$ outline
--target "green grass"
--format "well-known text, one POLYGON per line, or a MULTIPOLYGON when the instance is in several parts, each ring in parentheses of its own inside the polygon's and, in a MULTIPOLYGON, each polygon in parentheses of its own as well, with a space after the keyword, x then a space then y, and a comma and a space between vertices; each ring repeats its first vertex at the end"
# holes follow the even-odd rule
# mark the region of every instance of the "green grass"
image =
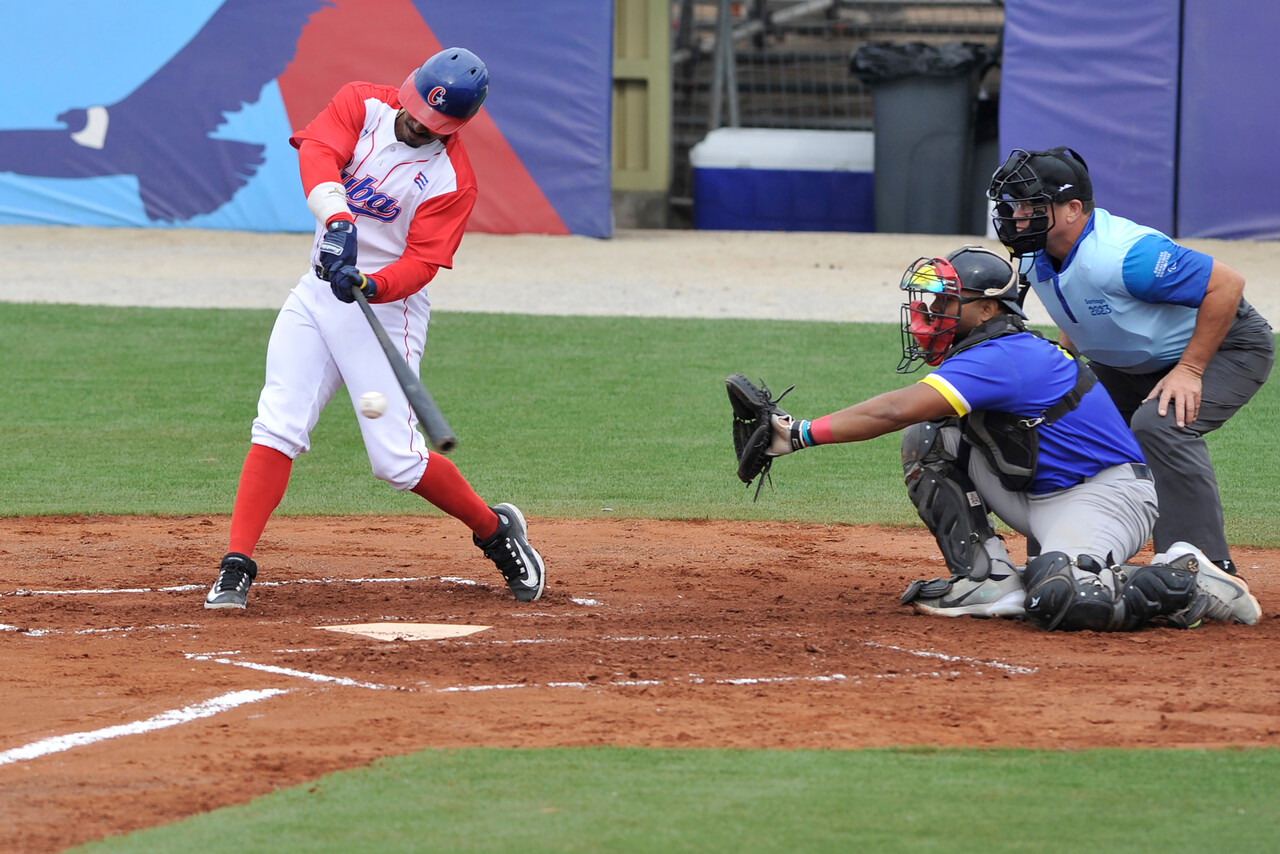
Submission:
MULTIPOLYGON (((735 475, 724 376, 739 369, 778 385, 788 377, 803 384, 787 399, 816 415, 902 382, 893 372, 898 334, 887 326, 439 314, 433 320, 422 376, 461 440, 453 459, 481 494, 494 500, 516 500, 538 515, 593 516, 609 506, 615 514, 674 518, 711 517, 904 522, 914 518, 897 482, 898 441, 892 436, 860 448, 830 448, 791 461, 778 483, 787 490, 754 506, 735 475)), ((274 312, 173 310, 14 305, 0 314, 0 340, 24 358, 11 364, 0 395, 0 427, 7 438, 0 455, 7 515, 74 513, 222 513, 230 510, 263 375, 263 360, 274 312)), ((281 512, 286 514, 419 513, 427 506, 374 480, 344 395, 326 410, 314 434, 312 451, 300 457, 281 512)))
MULTIPOLYGON (((661 518, 780 519, 812 522, 918 524, 901 486, 897 434, 860 444, 818 448, 780 461, 774 468, 774 486, 756 504, 736 478, 723 377, 738 370, 778 391, 795 382, 785 405, 799 417, 815 417, 914 380, 893 373, 901 349, 896 327, 883 324, 545 317, 441 313, 433 319, 422 376, 461 440, 453 458, 480 494, 492 501, 513 500, 535 515, 578 517, 611 515, 661 518)), ((0 394, 0 477, 4 515, 84 513, 229 513, 262 379, 265 348, 275 312, 15 305, 0 311, 0 344, 10 356, 0 394)), ((300 457, 281 514, 390 514, 435 512, 414 496, 398 493, 373 478, 344 394, 324 412, 313 438, 313 451, 300 457)), ((1229 537, 1238 544, 1280 546, 1270 482, 1256 472, 1277 470, 1272 430, 1280 415, 1280 390, 1273 383, 1211 440, 1225 498, 1229 537)))
POLYGON ((1270 851, 1280 827, 1280 751, 1084 751, 968 750, 762 751, 575 748, 533 751, 501 749, 437 750, 386 760, 172 825, 74 849, 87 852, 374 852, 465 851, 650 852, 1051 852, 1185 852, 1205 850, 1270 851))
MULTIPOLYGON (((1269 850, 1280 829, 1280 751, 678 751, 605 749, 434 751, 393 759, 163 828, 85 846, 89 851, 836 851, 903 852, 1111 851, 1269 850)), ((775 465, 776 490, 755 503, 736 478, 723 377, 737 370, 781 388, 797 383, 784 405, 801 417, 815 417, 915 379, 894 374, 901 346, 893 326, 825 323, 538 317, 444 313, 433 319, 422 375, 462 441, 453 458, 482 495, 544 516, 760 519, 918 525, 901 487, 898 437, 807 451, 775 465)), ((248 440, 273 312, 6 305, 0 312, 0 347, 9 356, 0 390, 0 514, 227 514, 248 440)), ((436 512, 374 480, 344 396, 322 415, 310 452, 299 459, 281 514, 388 514, 436 512)), ((1274 383, 1211 440, 1225 499, 1229 538, 1242 545, 1280 546, 1269 473, 1280 468, 1272 435, 1280 413, 1280 392, 1274 383)))

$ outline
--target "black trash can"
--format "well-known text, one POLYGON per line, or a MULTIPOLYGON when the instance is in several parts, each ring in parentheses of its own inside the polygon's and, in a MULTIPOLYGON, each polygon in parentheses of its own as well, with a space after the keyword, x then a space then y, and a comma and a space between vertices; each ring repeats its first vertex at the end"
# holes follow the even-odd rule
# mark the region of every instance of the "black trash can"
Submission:
POLYGON ((1002 153, 999 147, 999 92, 980 91, 974 103, 974 143, 969 188, 965 191, 971 208, 969 227, 960 233, 986 236, 991 227, 991 220, 986 193, 993 175, 1003 163, 1002 153))
POLYGON ((978 74, 989 65, 993 52, 985 45, 963 42, 934 45, 921 42, 864 44, 852 57, 851 70, 871 91, 874 114, 874 201, 877 232, 947 234, 971 233, 973 204, 969 197, 974 141, 974 87, 978 74))

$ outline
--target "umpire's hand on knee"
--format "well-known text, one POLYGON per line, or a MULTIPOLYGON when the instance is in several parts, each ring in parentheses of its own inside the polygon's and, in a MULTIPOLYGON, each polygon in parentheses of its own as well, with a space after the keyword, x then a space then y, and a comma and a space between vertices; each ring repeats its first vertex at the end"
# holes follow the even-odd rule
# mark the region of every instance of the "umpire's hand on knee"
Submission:
POLYGON ((1159 398, 1158 411, 1162 417, 1167 414, 1170 401, 1172 401, 1177 425, 1183 427, 1197 419, 1202 395, 1202 382, 1200 373, 1188 365, 1177 364, 1159 381, 1145 399, 1159 398))

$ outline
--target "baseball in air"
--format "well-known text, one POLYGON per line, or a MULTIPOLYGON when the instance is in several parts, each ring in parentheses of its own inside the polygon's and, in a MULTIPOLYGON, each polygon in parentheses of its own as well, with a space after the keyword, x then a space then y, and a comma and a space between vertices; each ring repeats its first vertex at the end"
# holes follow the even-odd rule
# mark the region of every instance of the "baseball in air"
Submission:
POLYGON ((366 418, 375 419, 380 417, 385 413, 387 405, 387 399, 383 393, 372 391, 364 394, 360 397, 358 407, 361 414, 366 418))

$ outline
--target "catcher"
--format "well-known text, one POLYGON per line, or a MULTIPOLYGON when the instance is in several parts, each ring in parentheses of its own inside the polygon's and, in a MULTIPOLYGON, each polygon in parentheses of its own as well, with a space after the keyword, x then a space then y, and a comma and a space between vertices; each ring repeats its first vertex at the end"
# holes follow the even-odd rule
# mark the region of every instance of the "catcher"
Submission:
POLYGON ((901 313, 903 353, 897 372, 905 373, 926 364, 937 368, 912 386, 888 392, 815 420, 792 419, 767 392, 738 374, 726 380, 734 412, 734 436, 742 481, 767 477, 774 458, 816 445, 861 441, 903 429, 902 458, 908 496, 938 543, 951 577, 912 582, 900 600, 921 612, 941 616, 1024 617, 1045 630, 1131 630, 1152 623, 1191 629, 1207 618, 1253 625, 1262 611, 1244 582, 1215 566, 1193 545, 1180 542, 1145 566, 1125 563, 1147 542, 1158 514, 1153 480, 1135 438, 1087 366, 1024 325, 1016 272, 1005 258, 979 246, 963 246, 944 258, 920 258, 907 269, 900 286, 909 295, 901 313), (1027 538, 1029 557, 1024 571, 1016 568, 989 517, 990 512, 1027 538))

